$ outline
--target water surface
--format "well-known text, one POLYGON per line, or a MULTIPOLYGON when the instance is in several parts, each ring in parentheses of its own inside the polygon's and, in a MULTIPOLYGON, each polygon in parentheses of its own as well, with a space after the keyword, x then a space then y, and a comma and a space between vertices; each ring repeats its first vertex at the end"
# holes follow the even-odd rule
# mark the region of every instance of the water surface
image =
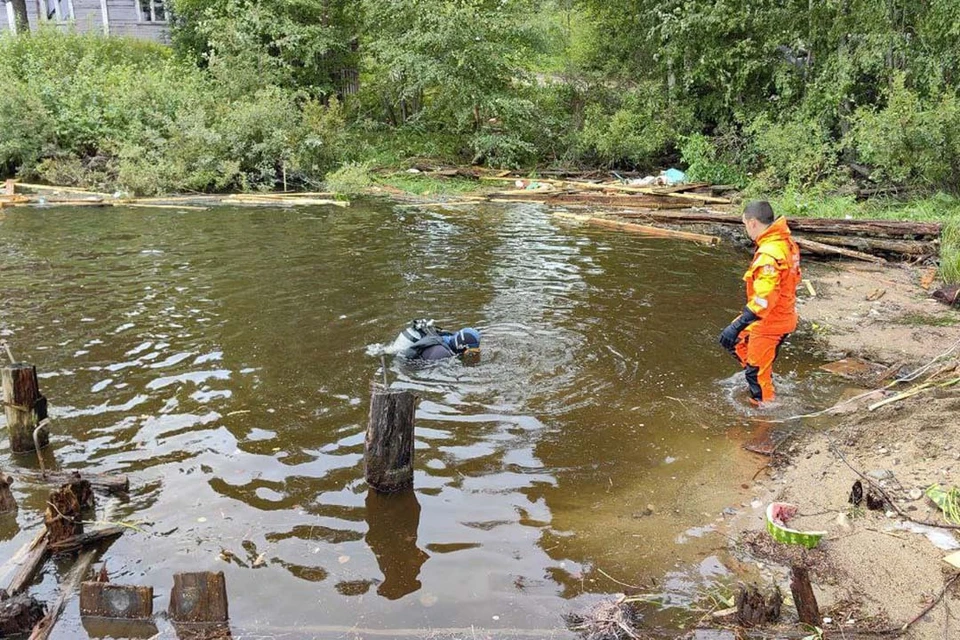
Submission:
MULTIPOLYGON (((378 630, 395 638, 448 628, 506 630, 501 635, 569 637, 559 616, 631 586, 680 603, 723 574, 726 540, 713 532, 723 509, 747 501, 746 485, 763 461, 739 446, 760 427, 742 406, 745 392, 732 359, 716 346, 716 336, 743 303, 740 276, 748 257, 734 250, 571 226, 536 206, 518 204, 447 210, 374 202, 343 209, 214 209, 207 211, 95 209, 17 209, 0 213, 0 265, 4 298, 0 329, 18 357, 36 363, 56 423, 47 460, 63 467, 129 473, 132 495, 114 506, 112 519, 142 522, 105 551, 112 581, 155 586, 157 611, 165 610, 174 571, 221 570, 226 574, 234 633, 278 637, 344 637, 345 629, 378 630), (383 372, 371 346, 390 341, 409 319, 423 315, 446 327, 475 326, 483 332, 483 358, 473 367, 452 360, 423 370, 388 362, 391 383, 418 393, 415 492, 388 498, 369 493, 361 476, 369 383, 383 372)), ((46 491, 21 482, 13 485, 22 507, 16 516, 0 516, 0 557, 8 557, 35 532, 46 491)), ((778 371, 784 400, 801 407, 813 392, 802 339, 784 349, 778 371)), ((75 598, 53 637, 83 635, 75 598)), ((35 591, 48 599, 66 563, 48 563, 35 591)), ((0 462, 5 470, 37 466, 30 456, 11 456, 4 441, 0 462)))

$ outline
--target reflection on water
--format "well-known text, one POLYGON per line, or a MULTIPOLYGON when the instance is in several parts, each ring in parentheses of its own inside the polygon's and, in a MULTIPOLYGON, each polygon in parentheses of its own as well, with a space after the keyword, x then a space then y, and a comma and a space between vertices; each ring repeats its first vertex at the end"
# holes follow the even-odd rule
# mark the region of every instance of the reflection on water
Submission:
MULTIPOLYGON (((725 544, 712 530, 723 508, 743 502, 746 483, 762 462, 739 446, 758 429, 741 402, 746 389, 715 337, 742 304, 739 275, 747 257, 729 250, 564 226, 538 207, 517 205, 451 212, 361 202, 347 209, 169 211, 64 209, 11 211, 0 222, 0 254, 5 300, 0 329, 19 355, 36 363, 56 422, 47 464, 129 473, 133 491, 115 518, 140 521, 146 533, 125 534, 106 553, 116 582, 153 585, 163 599, 176 571, 223 570, 227 578, 234 632, 296 626, 322 637, 328 628, 417 629, 452 627, 552 629, 561 625, 559 614, 601 595, 673 574, 678 592, 688 592, 723 572, 697 569, 725 544), (419 369, 388 360, 389 380, 420 395, 416 430, 415 491, 397 496, 370 495, 361 477, 369 384, 381 367, 367 347, 391 340, 410 319, 431 316, 448 329, 474 325, 483 332, 483 357, 468 367, 454 359, 419 369)), ((46 496, 38 487, 16 483, 19 513, 0 517, 0 555, 6 557, 31 536, 46 496)), ((781 353, 779 395, 791 408, 805 406, 816 390, 797 340, 781 353)), ((74 608, 57 629, 64 638, 82 631, 74 608)), ((6 456, 3 469, 35 465, 35 458, 6 456)), ((49 567, 38 588, 51 592, 58 569, 49 567)))

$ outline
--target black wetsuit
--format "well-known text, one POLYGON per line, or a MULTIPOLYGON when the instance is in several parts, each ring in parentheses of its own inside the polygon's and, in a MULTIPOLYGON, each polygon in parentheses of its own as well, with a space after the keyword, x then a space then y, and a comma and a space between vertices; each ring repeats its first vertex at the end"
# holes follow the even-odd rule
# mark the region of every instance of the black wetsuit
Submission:
POLYGON ((442 334, 429 335, 419 340, 399 354, 402 357, 411 360, 439 360, 451 357, 457 355, 444 341, 444 335, 453 335, 445 332, 442 334))

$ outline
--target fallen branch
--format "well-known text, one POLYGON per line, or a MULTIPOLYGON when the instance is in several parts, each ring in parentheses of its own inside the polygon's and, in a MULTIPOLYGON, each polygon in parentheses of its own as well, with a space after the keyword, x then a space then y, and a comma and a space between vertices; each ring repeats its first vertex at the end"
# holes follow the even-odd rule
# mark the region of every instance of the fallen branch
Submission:
POLYGON ((79 534, 47 545, 51 553, 60 554, 72 552, 105 540, 113 539, 122 535, 124 531, 124 527, 120 526, 112 526, 79 534))
POLYGON ((956 378, 939 383, 926 382, 913 388, 881 401, 872 404, 867 407, 868 411, 873 411, 883 406, 898 402, 904 399, 918 395, 926 391, 937 388, 945 388, 960 383, 960 378, 956 378))

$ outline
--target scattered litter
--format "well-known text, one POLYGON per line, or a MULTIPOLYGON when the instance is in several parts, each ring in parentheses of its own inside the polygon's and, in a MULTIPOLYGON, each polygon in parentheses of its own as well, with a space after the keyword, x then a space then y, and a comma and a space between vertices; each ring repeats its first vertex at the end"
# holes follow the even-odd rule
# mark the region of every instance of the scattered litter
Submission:
POLYGON ((802 282, 805 286, 811 298, 817 297, 817 293, 812 284, 809 280, 803 279, 802 282))
POLYGON ((798 505, 787 503, 775 502, 768 505, 766 512, 766 524, 767 530, 774 539, 781 543, 801 545, 811 549, 816 546, 827 531, 801 531, 787 527, 786 523, 796 515, 799 509, 798 505))
POLYGON ((876 288, 872 292, 866 296, 866 301, 876 301, 883 297, 886 293, 886 289, 876 288))
POLYGON ((944 557, 944 561, 953 566, 960 569, 960 552, 956 552, 944 557))
POLYGON ((946 551, 952 551, 960 548, 960 544, 952 534, 948 531, 934 527, 923 525, 909 521, 903 521, 887 531, 895 529, 905 530, 913 533, 917 533, 925 535, 931 543, 939 549, 946 551))

